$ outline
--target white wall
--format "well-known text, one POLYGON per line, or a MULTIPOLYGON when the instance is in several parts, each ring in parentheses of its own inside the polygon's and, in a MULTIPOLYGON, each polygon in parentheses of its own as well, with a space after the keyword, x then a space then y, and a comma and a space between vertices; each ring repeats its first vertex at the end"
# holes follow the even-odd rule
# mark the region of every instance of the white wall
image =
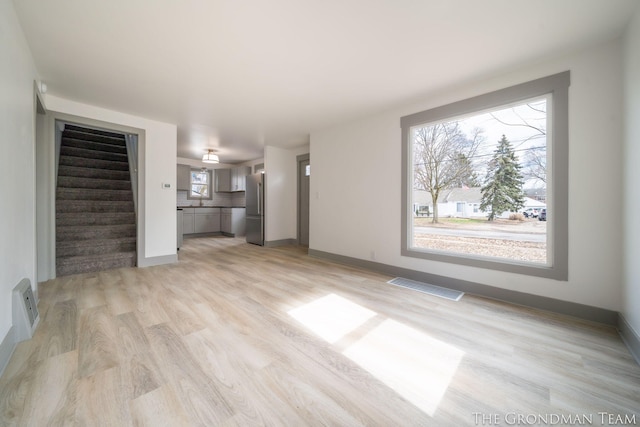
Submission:
POLYGON ((288 239, 297 239, 297 155, 309 153, 309 147, 305 146, 292 149, 285 149, 266 145, 264 158, 266 178, 265 191, 265 241, 270 242, 288 239))
POLYGON ((337 254, 523 292, 615 310, 621 309, 622 253, 621 207, 622 125, 621 42, 618 40, 564 57, 525 66, 521 69, 499 74, 494 78, 458 86, 423 96, 424 101, 359 121, 311 134, 311 153, 313 161, 313 173, 311 183, 311 218, 310 249, 337 254), (571 69, 570 105, 569 212, 569 281, 565 282, 418 259, 401 256, 401 156, 400 117, 541 77, 564 71, 571 69))
POLYGON ((244 162, 239 164, 238 166, 247 166, 251 168, 251 174, 255 173, 254 172, 255 166, 260 164, 264 164, 264 158, 258 158, 260 159, 256 159, 244 162))
POLYGON ((623 299, 624 303, 622 308, 623 316, 640 337, 640 226, 637 215, 640 211, 640 94, 640 6, 627 30, 625 43, 624 82, 625 100, 624 104, 625 114, 625 196, 624 213, 625 261, 623 299))
POLYGON ((0 0, 0 74, 0 139, 2 154, 0 158, 0 190, 2 205, 0 212, 0 343, 5 338, 12 325, 11 290, 22 278, 29 278, 35 289, 35 215, 34 92, 33 81, 38 78, 29 48, 10 0, 0 0))
POLYGON ((144 199, 143 209, 144 227, 144 246, 141 248, 148 263, 153 264, 152 258, 172 256, 176 256, 176 184, 177 144, 177 125, 160 122, 123 113, 80 103, 54 96, 46 95, 47 110, 125 126, 142 129, 145 131, 145 143, 144 152, 139 152, 139 162, 144 161, 139 171, 139 180, 144 180, 145 190, 144 194, 140 193, 138 197, 144 199), (170 183, 171 189, 162 189, 162 183, 170 183))

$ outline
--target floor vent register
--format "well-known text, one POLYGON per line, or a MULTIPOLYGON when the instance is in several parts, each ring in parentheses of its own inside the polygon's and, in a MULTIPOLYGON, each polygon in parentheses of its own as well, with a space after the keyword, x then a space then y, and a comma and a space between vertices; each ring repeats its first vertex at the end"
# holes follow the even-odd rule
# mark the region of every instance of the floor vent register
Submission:
POLYGON ((459 301, 465 293, 459 291, 446 288, 429 284, 408 279, 399 277, 397 277, 387 282, 388 283, 397 286, 422 292, 431 295, 454 301, 459 301))

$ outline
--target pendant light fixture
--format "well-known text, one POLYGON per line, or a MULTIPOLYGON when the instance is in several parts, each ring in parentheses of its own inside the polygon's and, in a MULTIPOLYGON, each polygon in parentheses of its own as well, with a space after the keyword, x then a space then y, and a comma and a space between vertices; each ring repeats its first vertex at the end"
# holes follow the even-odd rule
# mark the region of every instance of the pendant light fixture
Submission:
POLYGON ((202 162, 207 163, 219 163, 219 159, 218 155, 214 154, 213 155, 213 150, 209 149, 207 153, 203 155, 202 162))

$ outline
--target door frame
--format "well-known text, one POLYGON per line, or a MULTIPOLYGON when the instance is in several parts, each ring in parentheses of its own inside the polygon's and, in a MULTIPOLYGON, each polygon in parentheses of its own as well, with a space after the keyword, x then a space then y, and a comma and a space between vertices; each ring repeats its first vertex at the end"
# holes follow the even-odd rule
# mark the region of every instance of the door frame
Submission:
MULTIPOLYGON (((296 205, 297 209, 297 244, 300 245, 301 243, 301 227, 300 227, 302 215, 301 212, 301 176, 302 166, 303 162, 310 161, 310 152, 305 154, 299 155, 296 157, 297 163, 297 201, 296 205)), ((311 198, 309 194, 309 203, 311 198)))
POLYGON ((138 208, 136 218, 136 247, 137 255, 136 266, 140 267, 145 265, 146 250, 145 245, 145 188, 146 130, 140 128, 59 112, 49 111, 46 117, 46 143, 50 147, 46 159, 50 166, 46 172, 49 185, 45 192, 51 225, 45 234, 38 237, 45 238, 50 249, 50 253, 46 254, 49 266, 48 277, 52 279, 57 277, 55 263, 56 257, 55 248, 56 240, 55 217, 55 198, 57 175, 57 170, 56 166, 57 156, 55 152, 56 140, 56 128, 58 123, 65 123, 128 134, 138 135, 137 176, 137 188, 138 208))

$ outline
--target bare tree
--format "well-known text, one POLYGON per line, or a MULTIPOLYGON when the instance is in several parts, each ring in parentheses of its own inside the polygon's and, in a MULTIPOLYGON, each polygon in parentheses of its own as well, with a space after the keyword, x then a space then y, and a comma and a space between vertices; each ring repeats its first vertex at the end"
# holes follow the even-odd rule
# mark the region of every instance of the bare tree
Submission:
MULTIPOLYGON (((534 131, 532 135, 524 141, 536 138, 546 134, 546 123, 541 123, 539 124, 530 119, 523 116, 516 108, 512 108, 511 110, 516 117, 518 117, 518 122, 507 122, 497 117, 494 113, 490 113, 491 117, 498 122, 508 126, 525 127, 534 131)), ((532 111, 539 114, 546 114, 546 110, 538 106, 539 103, 527 103, 526 106, 532 111)))
POLYGON ((414 159, 414 189, 424 190, 430 193, 433 205, 433 223, 438 223, 438 198, 444 189, 451 188, 475 176, 473 165, 469 159, 472 159, 479 145, 483 140, 481 129, 475 129, 470 136, 465 135, 458 122, 447 122, 416 129, 414 135, 413 151, 414 159))
MULTIPOLYGON (((540 147, 533 147, 527 150, 527 154, 524 156, 523 175, 525 178, 538 180, 546 184, 546 146, 540 147)), ((493 113, 490 114, 493 119, 504 125, 516 127, 522 127, 530 129, 532 131, 531 135, 520 142, 520 145, 534 139, 546 138, 546 121, 539 122, 525 116, 523 112, 520 112, 515 108, 510 109, 517 118, 517 121, 509 121, 503 120, 493 113)), ((535 116, 540 117, 541 113, 546 115, 546 101, 543 108, 540 102, 527 103, 526 106, 535 116)))
POLYGON ((524 177, 538 180, 546 184, 547 175, 546 172, 546 149, 537 147, 535 147, 526 153, 525 157, 524 172, 524 177))

